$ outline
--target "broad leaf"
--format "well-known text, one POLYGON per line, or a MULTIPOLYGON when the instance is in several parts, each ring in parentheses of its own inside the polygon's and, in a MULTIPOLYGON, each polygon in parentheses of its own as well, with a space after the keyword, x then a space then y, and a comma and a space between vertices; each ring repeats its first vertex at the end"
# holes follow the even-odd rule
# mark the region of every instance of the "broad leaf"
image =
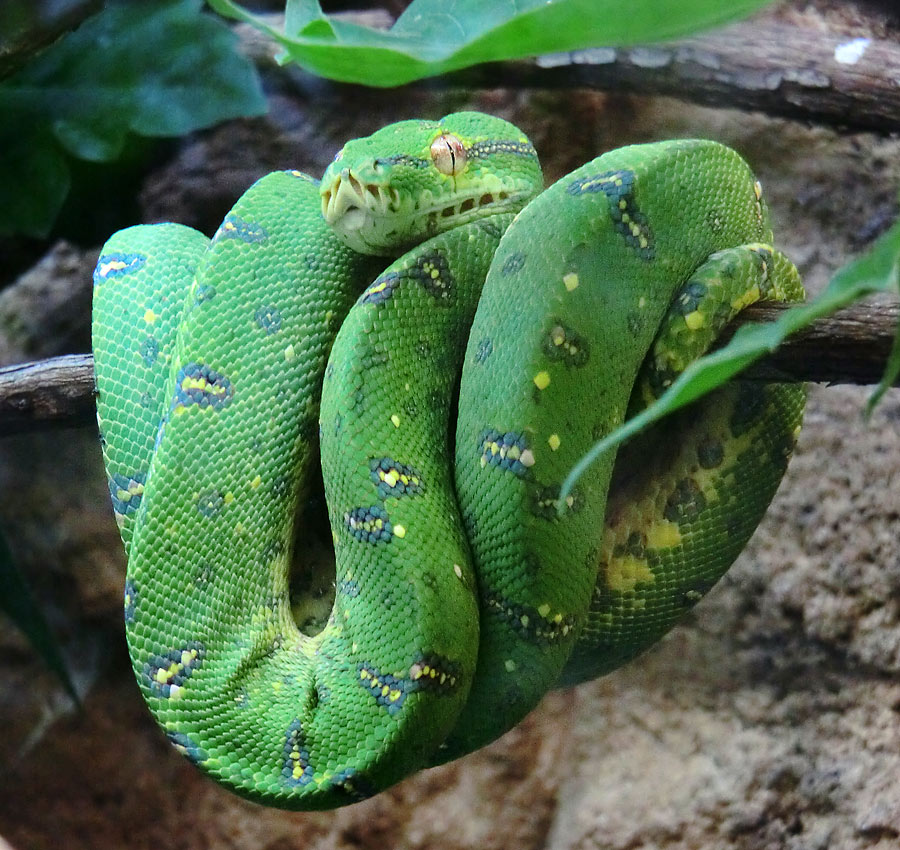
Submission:
POLYGON ((68 190, 68 175, 63 152, 90 161, 110 161, 121 152, 128 132, 151 136, 176 136, 238 116, 264 113, 265 103, 253 65, 235 51, 235 38, 221 21, 201 13, 201 0, 146 0, 130 3, 112 3, 0 85, 0 136, 5 154, 0 158, 0 233, 18 231, 37 236, 47 232, 68 190))
POLYGON ((377 86, 395 86, 483 62, 517 58, 594 46, 630 45, 672 38, 740 18, 767 4, 768 0, 632 0, 626 6, 619 0, 507 0, 498 3, 481 0, 414 0, 388 32, 325 16, 316 0, 288 0, 284 31, 279 31, 232 0, 207 0, 220 13, 249 23, 268 34, 284 48, 284 57, 317 74, 337 80, 377 86))

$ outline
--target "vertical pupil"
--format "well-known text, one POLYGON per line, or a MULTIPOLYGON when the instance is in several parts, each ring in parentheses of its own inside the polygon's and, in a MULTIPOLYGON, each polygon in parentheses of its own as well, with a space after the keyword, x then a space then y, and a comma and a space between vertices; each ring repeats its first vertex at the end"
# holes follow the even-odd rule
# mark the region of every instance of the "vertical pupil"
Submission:
POLYGON ((466 152, 460 140, 454 135, 445 133, 437 137, 431 145, 431 154, 433 161, 441 173, 448 175, 456 175, 463 170, 466 160, 466 152))

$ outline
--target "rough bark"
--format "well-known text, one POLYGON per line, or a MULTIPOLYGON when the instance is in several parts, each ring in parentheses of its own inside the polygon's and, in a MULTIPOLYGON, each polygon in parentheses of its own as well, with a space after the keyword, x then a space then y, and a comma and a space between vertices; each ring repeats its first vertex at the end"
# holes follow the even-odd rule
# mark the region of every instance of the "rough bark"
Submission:
MULTIPOLYGON (((787 340, 779 349, 750 367, 743 376, 751 380, 812 381, 833 384, 873 384, 880 381, 900 318, 900 305, 893 303, 856 304, 829 318, 822 319, 787 340)), ((0 367, 0 435, 55 425, 69 426, 89 422, 94 416, 93 356, 83 353, 0 367)), ((774 321, 784 310, 785 305, 769 304, 749 307, 726 333, 723 342, 742 324, 774 321)))

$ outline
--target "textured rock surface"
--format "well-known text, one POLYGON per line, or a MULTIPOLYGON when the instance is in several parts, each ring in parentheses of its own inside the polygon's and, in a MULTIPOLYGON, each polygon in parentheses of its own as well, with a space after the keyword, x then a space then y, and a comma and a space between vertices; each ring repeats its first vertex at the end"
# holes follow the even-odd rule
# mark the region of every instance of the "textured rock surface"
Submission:
MULTIPOLYGON (((202 778, 166 744, 142 707, 125 658, 120 622, 123 561, 109 510, 95 437, 90 431, 47 433, 3 441, 0 450, 0 517, 20 560, 51 609, 86 697, 84 711, 57 719, 64 702, 11 630, 0 631, 0 714, 6 733, 0 753, 0 833, 16 848, 259 848, 263 850, 406 847, 641 850, 705 848, 847 850, 900 847, 900 392, 894 390, 867 426, 860 419, 864 389, 815 388, 796 457, 767 519, 735 567, 683 625, 646 656, 603 680, 549 696, 524 724, 493 745, 452 765, 422 773, 376 799, 333 813, 300 815, 269 811, 234 798, 202 778)), ((572 93, 437 95, 333 91, 322 83, 288 92, 283 81, 269 119, 232 126, 186 141, 175 159, 150 178, 142 196, 147 219, 174 218, 211 230, 243 188, 268 169, 291 166, 319 173, 344 138, 398 118, 468 107, 501 113, 530 132, 552 180, 599 152, 628 142, 701 134, 734 145, 754 164, 772 207, 780 240, 814 292, 896 214, 896 189, 900 182, 900 142, 865 136, 848 137, 733 112, 696 109, 669 101, 572 93)), ((27 299, 69 268, 80 282, 91 262, 60 249, 9 298, 27 299)), ((63 353, 53 329, 43 328, 12 341, 6 356, 63 353)), ((797 3, 788 13, 823 27, 847 22, 797 3)), ((4 328, 27 326, 23 319, 4 318, 4 328)), ((863 25, 852 17, 847 30, 857 35, 863 25)))

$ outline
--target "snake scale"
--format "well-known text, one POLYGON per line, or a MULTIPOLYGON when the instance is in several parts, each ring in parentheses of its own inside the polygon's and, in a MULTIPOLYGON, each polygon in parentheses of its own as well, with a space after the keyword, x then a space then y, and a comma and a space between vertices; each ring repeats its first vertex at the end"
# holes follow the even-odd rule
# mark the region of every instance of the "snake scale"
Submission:
POLYGON ((796 439, 804 402, 803 388, 734 382, 592 465, 558 512, 561 481, 587 448, 661 393, 739 310, 758 299, 799 300, 803 292, 794 265, 775 249, 759 184, 736 152, 711 141, 679 140, 614 149, 543 190, 536 152, 520 130, 500 119, 468 111, 433 121, 402 121, 344 146, 319 182, 294 170, 265 175, 240 198, 211 240, 179 224, 142 225, 112 235, 95 270, 93 329, 100 429, 112 501, 128 556, 124 611, 129 651, 142 694, 170 740, 186 757, 231 790, 260 803, 295 809, 330 808, 366 798, 422 767, 453 759, 496 738, 520 720, 548 689, 604 674, 650 646, 714 584, 744 546, 775 492, 796 439), (336 561, 331 577, 332 608, 314 628, 299 629, 291 605, 290 579, 314 532, 296 519, 310 499, 320 459, 336 561))

